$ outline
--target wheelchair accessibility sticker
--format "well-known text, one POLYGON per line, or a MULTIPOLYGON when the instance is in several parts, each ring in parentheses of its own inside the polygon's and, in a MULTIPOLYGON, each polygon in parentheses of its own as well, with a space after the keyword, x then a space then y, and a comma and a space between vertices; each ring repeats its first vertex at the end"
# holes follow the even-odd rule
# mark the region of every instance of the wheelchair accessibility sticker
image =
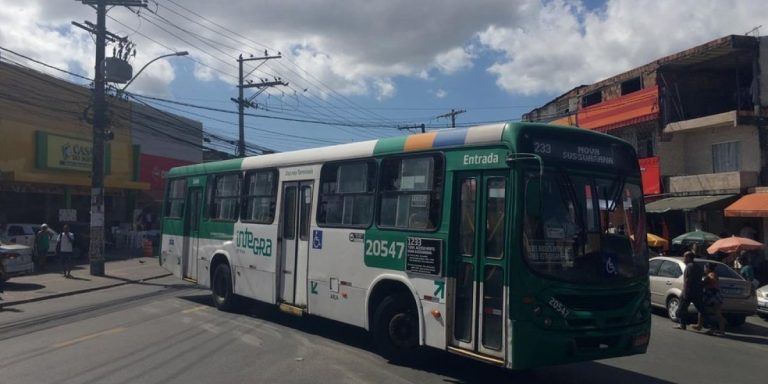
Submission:
POLYGON ((323 244, 323 240, 322 231, 320 230, 313 230, 312 239, 312 248, 315 249, 322 249, 323 244))

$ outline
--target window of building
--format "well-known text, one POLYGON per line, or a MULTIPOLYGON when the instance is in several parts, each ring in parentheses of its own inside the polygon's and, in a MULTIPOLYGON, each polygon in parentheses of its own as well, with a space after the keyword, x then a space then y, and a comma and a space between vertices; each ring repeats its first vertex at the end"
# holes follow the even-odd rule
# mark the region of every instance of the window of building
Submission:
POLYGON ((624 95, 638 91, 642 89, 642 82, 640 76, 623 82, 621 84, 621 95, 624 95))
POLYGON ((442 189, 443 161, 441 156, 434 154, 415 157, 400 157, 383 159, 381 166, 378 223, 380 227, 416 230, 433 230, 438 227, 440 216, 442 189))
POLYGON ((740 141, 732 141, 730 142, 718 143, 712 145, 712 154, 713 172, 715 173, 737 171, 740 169, 740 141))
POLYGON ((643 132, 637 134, 637 153, 639 158, 654 157, 654 136, 652 132, 643 132))
POLYGON ((185 199, 186 183, 186 179, 176 179, 174 180, 170 180, 168 188, 166 206, 166 217, 171 218, 180 218, 183 216, 185 199))
POLYGON ((602 95, 601 91, 599 91, 586 95, 582 98, 582 106, 583 108, 600 103, 601 101, 602 103, 602 95))
POLYGON ((238 216, 238 209, 240 197, 240 191, 241 175, 238 173, 234 174, 219 175, 214 177, 210 214, 210 218, 215 220, 236 221, 238 216))
POLYGON ((274 222, 277 194, 277 172, 274 170, 248 172, 245 177, 244 200, 244 209, 242 213, 242 221, 262 224, 270 224, 274 222))
POLYGON ((320 193, 317 217, 318 225, 323 226, 366 227, 370 225, 374 207, 374 188, 376 177, 376 164, 374 160, 325 164, 321 170, 320 193))

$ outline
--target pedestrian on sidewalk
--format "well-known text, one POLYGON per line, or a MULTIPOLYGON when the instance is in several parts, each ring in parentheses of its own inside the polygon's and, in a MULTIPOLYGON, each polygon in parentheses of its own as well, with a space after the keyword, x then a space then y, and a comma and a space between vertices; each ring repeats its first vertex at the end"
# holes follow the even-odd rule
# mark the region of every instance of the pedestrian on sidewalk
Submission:
POLYGON ((74 248, 74 235, 69 230, 69 226, 65 223, 59 236, 58 234, 57 240, 56 251, 59 257, 62 268, 63 274, 65 278, 71 278, 72 260, 72 255, 74 248))
POLYGON ((35 236, 34 247, 35 262, 37 271, 41 272, 46 270, 47 255, 50 245, 50 240, 51 240, 47 224, 43 223, 38 231, 35 236))
POLYGON ((677 329, 685 330, 687 325, 688 311, 688 306, 692 303, 700 313, 704 309, 702 303, 703 290, 702 285, 703 270, 698 264, 694 262, 695 256, 694 252, 690 251, 686 251, 683 256, 686 267, 684 273, 684 277, 683 288, 678 308, 676 313, 677 319, 679 324, 674 327, 677 329))
POLYGON ((705 274, 703 282, 703 295, 702 302, 706 308, 706 312, 700 311, 698 324, 693 328, 700 330, 704 324, 704 313, 710 314, 712 318, 716 321, 717 329, 712 329, 706 333, 717 336, 725 336, 725 320, 722 314, 722 306, 723 300, 720 291, 719 277, 716 272, 716 263, 707 263, 704 268, 705 274))

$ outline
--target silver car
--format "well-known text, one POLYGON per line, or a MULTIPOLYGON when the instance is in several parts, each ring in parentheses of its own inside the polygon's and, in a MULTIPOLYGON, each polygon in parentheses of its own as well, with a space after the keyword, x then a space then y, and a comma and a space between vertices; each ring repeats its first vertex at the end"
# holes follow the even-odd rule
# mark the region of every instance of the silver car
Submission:
POLYGON ((32 249, 27 246, 19 244, 8 244, 0 241, 0 280, 5 281, 12 276, 30 274, 34 272, 34 266, 32 256, 32 249))
MULTIPOLYGON (((705 263, 712 262, 716 264, 715 271, 719 277, 720 289, 723 299, 722 312, 729 324, 737 326, 743 324, 747 316, 755 315, 757 307, 757 299, 755 290, 751 283, 742 278, 738 273, 725 264, 706 259, 695 259, 694 262, 701 265, 703 270, 705 263)), ((651 299, 651 304, 656 307, 665 308, 670 319, 677 322, 676 312, 679 306, 683 285, 683 272, 686 266, 682 259, 678 257, 671 257, 661 256, 652 258, 649 262, 649 268, 651 299)), ((696 313, 695 308, 692 304, 688 309, 688 313, 696 313)))
POLYGON ((765 285, 757 289, 757 298, 758 302, 757 313, 762 319, 768 320, 768 285, 765 285))

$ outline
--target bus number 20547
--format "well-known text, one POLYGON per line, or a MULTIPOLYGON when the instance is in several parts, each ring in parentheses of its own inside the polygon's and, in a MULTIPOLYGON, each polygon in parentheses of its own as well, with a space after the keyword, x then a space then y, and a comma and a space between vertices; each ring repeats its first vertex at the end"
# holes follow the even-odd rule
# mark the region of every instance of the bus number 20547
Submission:
POLYGON ((365 240, 365 256, 389 257, 397 259, 402 259, 405 247, 405 243, 403 242, 382 240, 365 240))

